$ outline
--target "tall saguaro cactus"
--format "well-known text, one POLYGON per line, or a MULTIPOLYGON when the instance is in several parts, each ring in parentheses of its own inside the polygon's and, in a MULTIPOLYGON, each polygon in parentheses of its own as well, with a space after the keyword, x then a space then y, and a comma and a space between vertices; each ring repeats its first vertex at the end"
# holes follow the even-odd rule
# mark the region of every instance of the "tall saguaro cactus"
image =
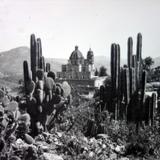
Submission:
POLYGON ((36 38, 34 34, 31 35, 30 50, 31 64, 32 78, 35 83, 36 81, 36 73, 38 69, 43 69, 45 72, 45 64, 44 57, 42 55, 42 48, 41 39, 39 38, 38 37, 36 41, 36 38))
POLYGON ((31 79, 29 72, 28 62, 26 61, 24 61, 23 64, 23 69, 24 79, 24 83, 25 91, 26 95, 32 94, 33 93, 35 88, 35 84, 31 79))
POLYGON ((115 112, 114 111, 115 115, 115 119, 119 118, 118 117, 118 112, 119 104, 118 100, 119 90, 120 74, 120 46, 117 44, 112 44, 111 47, 111 73, 112 89, 113 105, 115 112))
POLYGON ((151 110, 150 111, 151 115, 150 113, 151 124, 153 127, 154 123, 154 119, 155 113, 156 103, 157 95, 154 93, 152 93, 151 102, 151 109, 150 107, 151 110))
POLYGON ((32 78, 35 83, 36 79, 36 67, 37 59, 36 54, 37 50, 36 52, 37 48, 36 39, 34 34, 32 34, 30 40, 30 52, 31 64, 32 78))
POLYGON ((28 82, 30 79, 29 72, 28 63, 29 62, 25 61, 23 63, 23 69, 24 81, 25 89, 26 87, 27 80, 28 82))
POLYGON ((132 61, 133 47, 133 41, 132 37, 129 37, 128 40, 128 66, 130 69, 132 65, 132 61))
POLYGON ((119 76, 120 72, 120 46, 115 44, 112 44, 111 49, 111 72, 112 88, 112 95, 116 97, 118 93, 119 76))
POLYGON ((46 63, 46 71, 47 73, 50 72, 51 69, 50 64, 51 63, 46 63))
POLYGON ((137 61, 141 61, 142 59, 142 37, 141 33, 138 33, 137 38, 137 52, 136 53, 137 57, 137 61))
POLYGON ((146 98, 145 93, 146 84, 147 72, 142 70, 142 37, 141 33, 138 33, 137 38, 137 44, 136 55, 133 55, 133 41, 131 36, 130 38, 129 36, 127 46, 128 44, 127 57, 128 57, 127 61, 128 65, 121 68, 121 71, 120 68, 120 46, 114 43, 111 46, 111 85, 112 91, 111 95, 112 105, 112 110, 111 110, 115 115, 115 119, 117 119, 118 115, 123 116, 119 118, 127 118, 127 120, 135 121, 138 127, 140 123, 140 121, 144 120, 147 122, 151 122, 152 125, 153 123, 154 111, 156 98, 155 95, 152 95, 152 98, 146 98))
POLYGON ((145 92, 146 84, 147 76, 147 72, 145 71, 143 71, 142 76, 142 81, 141 85, 143 86, 141 86, 142 92, 142 98, 141 99, 143 104, 145 100, 145 92))
POLYGON ((40 59, 40 64, 39 68, 43 70, 44 72, 45 70, 45 60, 43 56, 41 56, 40 59))
POLYGON ((135 68, 136 68, 136 55, 132 55, 132 67, 135 68))
POLYGON ((140 83, 142 76, 142 37, 141 33, 138 33, 137 38, 137 49, 136 54, 137 64, 136 68, 137 82, 137 88, 140 88, 140 83))
POLYGON ((136 69, 132 67, 131 69, 130 67, 130 74, 129 72, 130 76, 129 75, 130 78, 130 97, 135 93, 136 89, 136 69))
POLYGON ((41 39, 39 38, 37 38, 37 49, 38 63, 38 67, 40 67, 40 57, 42 57, 42 48, 41 39))

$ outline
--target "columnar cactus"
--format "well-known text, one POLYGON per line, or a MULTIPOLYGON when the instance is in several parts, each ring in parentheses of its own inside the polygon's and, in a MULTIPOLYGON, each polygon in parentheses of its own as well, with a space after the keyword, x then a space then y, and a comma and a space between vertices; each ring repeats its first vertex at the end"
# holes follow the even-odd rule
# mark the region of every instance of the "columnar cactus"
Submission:
POLYGON ((36 73, 38 69, 43 69, 45 72, 45 64, 44 57, 42 55, 42 48, 41 39, 39 38, 37 38, 37 41, 34 34, 32 34, 31 37, 31 44, 30 48, 31 48, 30 52, 31 56, 31 64, 32 78, 35 83, 36 81, 36 73))
POLYGON ((45 60, 43 56, 41 56, 40 59, 40 64, 39 68, 43 70, 44 72, 45 70, 45 60))
POLYGON ((29 70, 28 66, 28 62, 26 61, 24 61, 23 64, 23 69, 24 81, 25 91, 26 89, 26 85, 27 81, 31 80, 30 79, 29 70))
POLYGON ((133 47, 133 41, 132 37, 129 37, 128 40, 128 66, 130 69, 132 65, 132 61, 133 47))
POLYGON ((24 84, 25 90, 26 95, 32 94, 33 93, 35 88, 35 84, 31 79, 29 72, 28 66, 28 62, 26 61, 24 61, 23 64, 24 80, 24 84))
POLYGON ((139 33, 137 36, 137 48, 136 55, 133 55, 133 41, 131 37, 128 38, 128 49, 127 53, 128 59, 128 65, 123 65, 125 66, 121 68, 121 72, 120 69, 120 49, 119 45, 113 44, 111 46, 111 85, 112 91, 111 95, 112 103, 112 111, 113 111, 115 115, 115 119, 117 119, 118 115, 120 115, 124 118, 127 118, 128 120, 135 121, 138 127, 140 121, 145 120, 147 124, 150 121, 153 126, 154 109, 155 107, 156 95, 152 94, 152 98, 146 98, 145 94, 146 82, 147 72, 142 70, 142 35, 139 33), (133 113, 138 116, 132 116, 132 118, 129 118, 133 113))
POLYGON ((132 67, 135 68, 136 68, 136 55, 132 55, 132 67))
POLYGON ((115 60, 116 48, 116 44, 112 44, 111 47, 111 75, 112 89, 112 97, 115 93, 114 94, 115 87, 114 83, 115 77, 115 60))
POLYGON ((137 38, 137 49, 136 54, 137 64, 136 68, 137 82, 137 88, 140 88, 140 81, 142 77, 141 74, 142 76, 142 37, 141 33, 138 33, 137 38))
POLYGON ((37 67, 36 69, 37 59, 36 54, 37 50, 36 52, 37 48, 36 39, 34 34, 31 35, 30 44, 30 50, 31 64, 32 77, 33 81, 36 81, 36 71, 37 67))
POLYGON ((105 89, 103 85, 101 85, 100 88, 100 100, 103 101, 104 101, 104 100, 105 92, 104 94, 105 90, 105 89))
POLYGON ((40 57, 42 57, 42 48, 41 39, 39 38, 37 38, 37 50, 38 62, 38 66, 40 69, 40 57))
POLYGON ((124 89, 123 93, 124 91, 124 94, 126 105, 128 105, 130 100, 130 85, 129 72, 129 68, 124 68, 124 82, 125 84, 123 89, 124 89))
POLYGON ((135 93, 136 89, 136 69, 132 67, 131 69, 130 67, 130 97, 135 93))
POLYGON ((141 63, 142 57, 142 37, 141 33, 138 33, 137 38, 137 52, 136 53, 137 57, 137 61, 140 61, 141 63))
POLYGON ((151 101, 150 114, 150 119, 152 127, 154 124, 154 116, 155 112, 156 104, 157 95, 154 93, 152 93, 151 101))
POLYGON ((51 69, 50 64, 51 63, 46 63, 46 71, 47 73, 50 72, 51 69))
POLYGON ((142 92, 142 98, 141 99, 143 104, 145 100, 145 92, 146 84, 147 76, 147 72, 145 71, 143 71, 142 76, 142 81, 141 86, 142 84, 141 88, 142 92))
POLYGON ((112 88, 113 104, 113 108, 116 108, 114 109, 115 111, 115 117, 117 120, 118 116, 118 111, 119 105, 118 101, 119 91, 120 87, 119 89, 120 77, 120 46, 116 44, 112 44, 111 49, 111 74, 112 88))
POLYGON ((111 49, 111 73, 112 87, 113 91, 112 92, 113 96, 114 96, 116 97, 118 93, 119 76, 120 72, 120 46, 115 44, 112 44, 111 49))

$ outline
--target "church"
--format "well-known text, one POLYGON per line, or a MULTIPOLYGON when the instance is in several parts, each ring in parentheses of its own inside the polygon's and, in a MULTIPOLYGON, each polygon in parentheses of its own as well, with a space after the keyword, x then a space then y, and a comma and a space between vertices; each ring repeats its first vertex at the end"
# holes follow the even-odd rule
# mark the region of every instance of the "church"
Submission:
POLYGON ((75 80, 89 80, 93 78, 94 76, 95 71, 94 60, 94 55, 92 50, 90 49, 87 53, 87 55, 86 60, 80 50, 79 51, 78 46, 75 46, 75 49, 71 54, 67 64, 63 65, 62 64, 61 72, 57 72, 57 77, 58 79, 75 80))

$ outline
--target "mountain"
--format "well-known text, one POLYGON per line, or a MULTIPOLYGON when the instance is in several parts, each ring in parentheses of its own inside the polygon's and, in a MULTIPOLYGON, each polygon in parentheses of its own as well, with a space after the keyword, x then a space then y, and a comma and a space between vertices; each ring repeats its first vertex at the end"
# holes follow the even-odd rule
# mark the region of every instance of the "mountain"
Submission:
POLYGON ((160 66, 160 57, 155 57, 157 58, 153 58, 154 62, 153 66, 154 68, 158 66, 160 66))
MULTIPOLYGON (((19 78, 19 76, 22 77, 23 71, 23 61, 26 60, 29 62, 29 67, 30 65, 30 50, 28 47, 22 46, 23 47, 19 47, 9 50, 10 51, 5 51, 0 53, 0 78, 8 76, 8 75, 13 77, 14 76, 19 78)), ((51 64, 51 70, 55 71, 53 72, 61 71, 61 65, 67 63, 67 59, 48 58, 46 58, 45 61, 51 64)), ((99 69, 102 66, 106 67, 109 74, 110 70, 110 59, 104 56, 95 56, 95 67, 99 69)), ((154 67, 160 65, 160 57, 156 57, 158 58, 154 58, 155 64, 154 62, 154 67)), ((126 60, 121 60, 121 65, 123 65, 126 60)))
POLYGON ((27 47, 17 47, 19 48, 12 49, 8 51, 2 52, 0 54, 0 72, 6 75, 18 75, 22 74, 23 70, 23 61, 25 60, 29 61, 29 48, 27 47))
MULTIPOLYGON (((30 67, 30 50, 29 48, 24 46, 25 47, 19 47, 12 49, 8 51, 1 52, 0 55, 0 77, 7 75, 18 76, 18 75, 22 75, 23 71, 23 61, 26 60, 28 61, 30 67)), ((45 60, 46 62, 51 64, 51 70, 55 71, 53 72, 61 71, 61 65, 67 63, 67 59, 50 58, 46 58, 45 60)), ((109 66, 109 62, 105 56, 99 56, 95 57, 95 67, 98 68, 103 65, 104 66, 108 68, 109 66)))
MULTIPOLYGON (((28 61, 30 68, 30 49, 27 47, 17 47, 19 48, 15 48, 8 51, 2 52, 0 54, 0 76, 1 78, 3 74, 4 76, 8 75, 17 76, 22 75, 23 71, 23 61, 26 60, 28 61)), ((46 58, 45 61, 49 63, 51 63, 51 69, 55 72, 60 71, 61 67, 61 65, 67 63, 67 61, 66 59, 62 59, 46 58)))

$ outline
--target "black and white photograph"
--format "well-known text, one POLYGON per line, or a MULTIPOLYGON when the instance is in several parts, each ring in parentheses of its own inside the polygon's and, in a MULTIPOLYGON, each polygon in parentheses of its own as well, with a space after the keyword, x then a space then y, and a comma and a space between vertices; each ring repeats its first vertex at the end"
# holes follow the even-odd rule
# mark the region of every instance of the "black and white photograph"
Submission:
POLYGON ((0 160, 160 160, 160 22, 159 18, 160 14, 160 0, 0 0, 0 160))

